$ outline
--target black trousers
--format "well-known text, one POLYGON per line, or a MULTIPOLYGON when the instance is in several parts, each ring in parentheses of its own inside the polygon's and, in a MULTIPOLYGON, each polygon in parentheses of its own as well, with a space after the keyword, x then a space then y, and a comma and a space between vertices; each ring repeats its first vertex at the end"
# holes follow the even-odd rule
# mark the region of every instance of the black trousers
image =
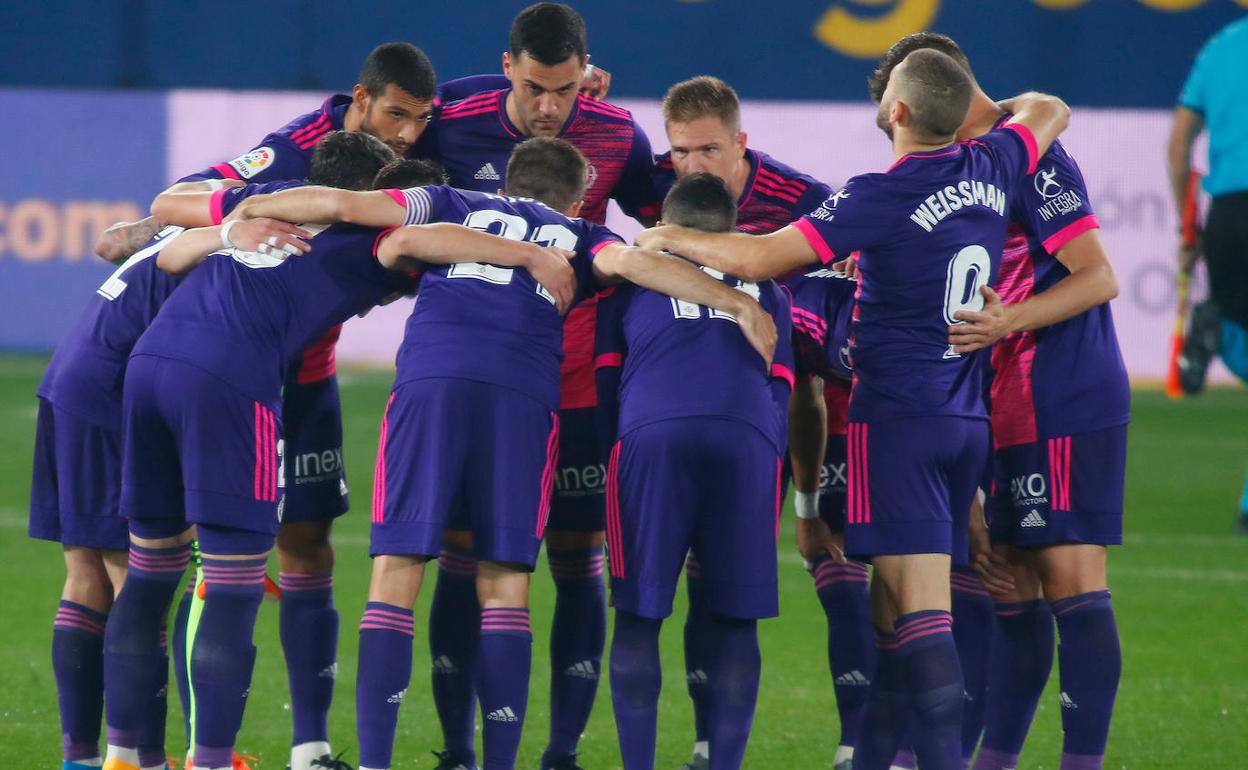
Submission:
POLYGON ((1214 197, 1204 232, 1204 248, 1211 289, 1211 296, 1225 318, 1248 328, 1248 191, 1240 191, 1214 197))

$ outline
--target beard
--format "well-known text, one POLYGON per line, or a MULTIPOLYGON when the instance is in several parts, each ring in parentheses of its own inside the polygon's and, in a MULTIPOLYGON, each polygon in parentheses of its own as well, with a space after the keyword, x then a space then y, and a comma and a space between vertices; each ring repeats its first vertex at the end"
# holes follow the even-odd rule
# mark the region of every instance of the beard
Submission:
POLYGON ((876 123, 880 130, 884 132, 891 141, 893 137, 893 128, 889 120, 889 114, 891 111, 891 103, 881 103, 876 118, 876 123))

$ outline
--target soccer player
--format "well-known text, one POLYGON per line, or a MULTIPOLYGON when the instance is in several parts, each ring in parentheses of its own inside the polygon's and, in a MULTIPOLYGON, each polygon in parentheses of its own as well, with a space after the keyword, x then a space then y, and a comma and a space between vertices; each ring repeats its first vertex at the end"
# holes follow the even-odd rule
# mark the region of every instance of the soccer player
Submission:
MULTIPOLYGON (((754 715, 761 666, 756 620, 778 614, 776 546, 788 401, 793 379, 787 296, 774 282, 752 283, 710 270, 712 276, 757 299, 775 320, 780 337, 774 364, 764 366, 725 314, 635 287, 619 288, 601 307, 596 358, 602 407, 619 401, 618 436, 610 457, 608 508, 611 583, 616 618, 610 670, 615 713, 624 770, 653 769, 661 677, 658 641, 662 620, 669 615, 684 558, 692 546, 698 548, 707 610, 707 664, 711 693, 708 718, 709 768, 740 768, 754 715)), ((662 220, 711 232, 729 232, 735 223, 735 197, 722 180, 704 171, 680 179, 665 198, 662 220)))
POLYGON ((264 562, 278 527, 282 453, 281 426, 276 409, 286 368, 294 353, 329 327, 397 291, 411 290, 423 260, 486 258, 500 264, 532 267, 550 283, 555 297, 568 296, 570 273, 562 252, 507 240, 456 226, 411 229, 393 234, 352 226, 296 230, 246 253, 229 248, 237 223, 183 233, 160 254, 159 266, 178 273, 204 261, 165 305, 133 350, 127 371, 123 412, 125 431, 121 509, 130 517, 132 565, 105 636, 111 770, 134 767, 132 741, 126 739, 137 693, 146 692, 156 645, 156 628, 189 555, 190 523, 197 525, 207 589, 190 665, 198 712, 193 757, 201 770, 230 767, 233 739, 240 725, 255 652, 250 640, 259 601, 264 562), (299 259, 284 260, 285 253, 307 250, 299 259))
MULTIPOLYGON (((577 93, 587 59, 587 37, 584 19, 566 4, 539 3, 522 10, 513 21, 502 65, 510 87, 486 91, 444 106, 414 151, 444 163, 454 187, 492 193, 508 187, 505 171, 513 148, 530 137, 559 137, 579 148, 589 161, 590 177, 580 217, 600 225, 605 221, 608 199, 615 199, 625 213, 650 224, 657 215, 659 198, 652 189, 653 158, 648 138, 627 111, 577 93)), ((551 630, 551 734, 541 762, 542 770, 574 769, 576 749, 594 703, 606 630, 606 604, 602 578, 606 459, 594 434, 593 331, 595 304, 592 298, 578 305, 567 319, 560 408, 561 441, 546 551, 557 594, 551 630)), ((441 558, 431 611, 429 636, 435 699, 444 734, 443 769, 474 766, 472 669, 477 621, 473 591, 475 567, 469 554, 471 538, 462 523, 451 517, 446 553, 441 558)))
MULTIPOLYGON (((742 130, 739 99, 731 86, 716 77, 700 76, 672 85, 663 99, 664 126, 672 150, 656 158, 655 174, 657 193, 665 192, 679 178, 698 172, 708 172, 724 180, 737 203, 736 231, 758 234, 776 231, 816 207, 832 193, 827 186, 760 151, 748 147, 748 134, 742 130)), ((695 708, 695 743, 688 770, 704 770, 708 760, 708 742, 706 730, 708 675, 702 662, 707 650, 705 640, 705 611, 696 554, 690 552, 685 569, 689 606, 684 629, 687 688, 695 708)), ((863 668, 853 644, 836 644, 838 667, 846 672, 863 668)), ((842 406, 848 401, 848 389, 829 386, 828 396, 842 406)), ((844 692, 838 685, 838 708, 852 701, 858 686, 844 692)), ((843 615, 844 601, 828 606, 830 629, 833 615, 843 615)), ((860 617, 866 613, 865 574, 857 601, 861 606, 860 617)), ((854 728, 842 718, 843 734, 854 728)), ((843 430, 839 442, 843 456, 843 430)))
POLYGON ((950 350, 947 327, 958 310, 983 307, 982 289, 989 282, 1005 238, 1006 206, 1019 181, 1068 122, 1069 109, 1053 96, 1029 95, 1016 99, 1014 119, 974 143, 956 144, 953 139, 969 104, 972 83, 960 66, 943 53, 923 50, 912 53, 892 73, 877 119, 892 139, 897 161, 887 173, 860 175, 803 219, 768 236, 707 234, 668 226, 641 233, 639 244, 666 249, 748 280, 759 280, 819 260, 828 262, 857 250, 861 276, 852 347, 856 381, 850 408, 847 552, 873 556, 872 608, 880 649, 863 728, 853 761, 854 768, 888 768, 908 718, 919 764, 930 770, 960 767, 961 675, 950 626, 949 572, 951 556, 960 550, 955 534, 970 505, 988 451, 980 359, 950 350))
MULTIPOLYGON (((558 443, 559 361, 562 354, 562 323, 544 288, 526 273, 474 262, 428 272, 399 353, 395 388, 384 419, 375 480, 370 601, 361 624, 360 667, 357 706, 362 768, 389 768, 398 707, 410 675, 413 604, 419 592, 426 560, 439 553, 446 518, 457 514, 472 526, 474 559, 480 560, 475 592, 480 598, 478 685, 484 716, 485 770, 513 767, 527 700, 531 640, 527 604, 528 578, 546 525, 558 443)), ((744 332, 766 354, 774 343, 774 325, 756 302, 676 258, 624 246, 610 230, 570 216, 578 211, 587 182, 585 158, 568 141, 539 137, 516 147, 507 168, 508 197, 434 187, 382 194, 348 194, 304 188, 250 201, 242 214, 336 221, 342 219, 375 226, 442 219, 490 229, 508 237, 574 246, 579 298, 595 291, 591 282, 631 280, 738 316, 744 332)))
MULTIPOLYGON (((976 769, 993 770, 1015 766, 1052 663, 1054 615, 1061 641, 1058 652, 1062 694, 1063 768, 1100 768, 1120 672, 1120 648, 1106 579, 1107 546, 1121 543, 1129 388, 1108 302, 1117 294, 1116 281, 1079 167, 1058 141, 1041 157, 1036 171, 1022 183, 1010 209, 1011 228, 997 285, 982 313, 958 316, 964 322, 949 329, 955 350, 969 352, 993 344, 991 404, 996 493, 987 504, 993 550, 989 552, 981 529, 976 559, 990 585, 998 586, 996 611, 998 626, 988 687, 986 730, 976 769)), ((970 63, 954 41, 942 35, 923 33, 902 39, 885 55, 871 83, 875 95, 892 67, 914 49, 934 49, 953 56, 969 75, 970 63)), ((976 86, 959 137, 970 138, 989 131, 1009 117, 976 86)))

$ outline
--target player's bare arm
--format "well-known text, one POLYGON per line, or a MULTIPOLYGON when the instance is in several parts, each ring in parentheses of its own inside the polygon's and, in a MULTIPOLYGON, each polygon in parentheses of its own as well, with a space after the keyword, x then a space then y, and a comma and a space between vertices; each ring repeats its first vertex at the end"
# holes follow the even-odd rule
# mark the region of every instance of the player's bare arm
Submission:
POLYGON ((661 225, 637 234, 637 244, 645 248, 672 252, 695 262, 743 279, 754 281, 766 280, 819 261, 819 257, 804 235, 792 224, 767 235, 752 235, 741 233, 713 233, 671 225, 661 225))
POLYGON ((190 272, 211 254, 229 248, 281 257, 306 253, 311 247, 305 241, 311 237, 310 233, 286 222, 273 219, 265 218, 189 230, 176 235, 157 257, 157 266, 168 273, 182 275, 190 272))
POLYGON ((305 186, 262 195, 255 195, 239 203, 228 219, 243 219, 266 217, 292 222, 338 223, 343 222, 370 227, 394 227, 403 225, 406 220, 406 209, 385 191, 352 191, 320 186, 305 186))
POLYGON ((156 218, 151 216, 134 222, 117 222, 110 226, 98 237, 94 247, 96 254, 104 260, 118 264, 131 256, 160 231, 165 225, 156 218))
POLYGON ((754 299, 719 280, 710 277, 685 260, 645 248, 631 247, 621 244, 609 244, 597 253, 594 262, 595 279, 603 283, 616 283, 624 281, 679 299, 731 313, 737 320, 744 335, 770 368, 774 356, 777 336, 774 320, 754 299))
POLYGON ((798 516, 796 524, 796 543, 800 555, 809 562, 826 555, 838 561, 844 561, 844 555, 828 525, 818 515, 819 480, 827 443, 827 413, 822 380, 815 376, 796 380, 789 404, 789 453, 793 475, 793 483, 798 502, 798 516))
POLYGON ((1043 156, 1055 140, 1069 125, 1071 114, 1069 106, 1057 96, 1036 92, 1027 92, 997 103, 1000 108, 1014 115, 1008 122, 1022 125, 1029 129, 1036 142, 1036 158, 1043 156))
POLYGON ((984 505, 978 493, 972 503, 968 519, 968 542, 970 563, 979 575, 985 586, 994 597, 1008 596, 1015 589, 1015 583, 1003 546, 996 549, 992 546, 984 512, 984 505))
POLYGON ((1113 299, 1119 292, 1115 273, 1097 229, 1092 229, 1074 238, 1060 249, 1055 256, 1071 274, 1048 289, 1020 302, 1003 305, 995 291, 986 285, 981 290, 986 300, 983 311, 956 311, 954 317, 964 322, 949 328, 949 341, 957 353, 967 353, 989 346, 1009 333, 1043 328, 1068 319, 1113 299))
POLYGON ((378 250, 378 260, 383 266, 398 270, 419 270, 423 264, 447 264, 474 261, 524 269, 555 297, 557 307, 562 315, 569 308, 576 294, 576 277, 569 261, 576 254, 560 248, 539 246, 533 243, 506 239, 464 226, 446 223, 402 227, 384 238, 378 250))
POLYGON ((211 215, 211 199, 214 192, 219 189, 244 186, 243 180, 225 179, 219 180, 182 182, 176 183, 158 195, 151 204, 151 213, 154 218, 162 223, 190 227, 206 227, 214 224, 211 215))
MULTIPOLYGON (((1167 160, 1169 178, 1179 220, 1184 221, 1183 213, 1187 197, 1187 188, 1192 168, 1192 150, 1196 139, 1204 128, 1204 117, 1201 113, 1179 105, 1175 110, 1167 152, 1167 160)), ((1201 247, 1198 243, 1181 243, 1179 254, 1180 268, 1188 272, 1199 257, 1201 247)))

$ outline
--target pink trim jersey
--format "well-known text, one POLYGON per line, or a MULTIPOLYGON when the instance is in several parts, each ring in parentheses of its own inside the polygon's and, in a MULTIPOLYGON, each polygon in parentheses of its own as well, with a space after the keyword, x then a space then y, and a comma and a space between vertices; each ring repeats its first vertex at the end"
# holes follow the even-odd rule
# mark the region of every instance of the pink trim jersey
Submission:
MULTIPOLYGON (((994 375, 990 396, 994 439, 998 448, 1122 425, 1129 421, 1129 385, 1108 302, 1067 320, 1039 330, 1020 332, 1007 336, 994 346, 991 356, 994 375)), ((1080 169, 1060 143, 1055 142, 1040 160, 1036 171, 1020 184, 1010 209, 1011 222, 996 287, 1004 303, 1020 302, 1053 286, 1071 274, 1056 256, 1065 245, 1083 233, 1099 227, 1080 169)))
POLYGON ((824 264, 858 251, 859 279, 851 341, 854 381, 849 420, 863 422, 938 415, 988 419, 983 398, 987 362, 984 355, 956 355, 946 339, 956 311, 983 307, 982 287, 991 283, 1001 259, 1010 203, 1025 175, 1036 171, 1035 139, 1024 125, 1011 123, 982 137, 937 150, 906 155, 884 173, 860 175, 795 224, 824 264))
MULTIPOLYGON (((763 152, 747 148, 746 158, 750 165, 749 175, 738 202, 737 231, 753 234, 767 234, 780 229, 816 208, 831 195, 832 191, 827 185, 780 162, 763 152)), ((669 152, 656 158, 655 185, 660 200, 677 180, 669 152)))
MULTIPOLYGON (((426 272, 397 357, 396 385, 424 378, 456 378, 496 384, 525 394, 549 408, 556 409, 560 399, 560 366, 564 353, 564 325, 551 295, 525 270, 474 262, 432 266, 426 272)), ((593 255, 607 245, 620 242, 619 237, 604 227, 579 219, 569 218, 536 201, 455 189, 447 185, 386 191, 407 210, 406 223, 451 222, 510 238, 561 247, 577 253, 571 263, 578 274, 578 299, 593 295, 593 255)))

